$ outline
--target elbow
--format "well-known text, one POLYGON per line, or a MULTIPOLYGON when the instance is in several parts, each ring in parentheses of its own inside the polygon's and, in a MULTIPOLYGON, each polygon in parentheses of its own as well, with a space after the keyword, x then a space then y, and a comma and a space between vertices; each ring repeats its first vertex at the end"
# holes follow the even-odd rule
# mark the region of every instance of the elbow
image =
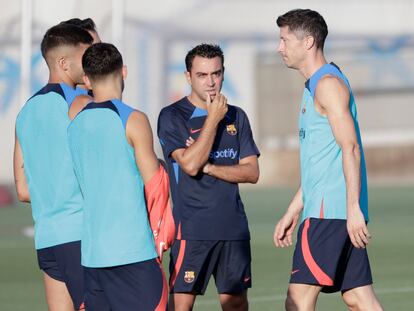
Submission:
POLYGON ((360 147, 358 143, 359 142, 354 142, 341 146, 341 148, 343 153, 356 156, 360 156, 360 147))
POLYGON ((360 147, 358 143, 354 143, 356 144, 353 144, 351 150, 354 155, 358 157, 360 156, 360 147))
POLYGON ((257 176, 252 177, 251 181, 250 182, 250 183, 255 184, 258 182, 259 178, 259 174, 255 175, 257 176))
POLYGON ((353 161, 360 162, 361 160, 361 152, 360 147, 358 143, 353 143, 355 144, 351 144, 342 147, 343 161, 347 161, 351 160, 353 161), (349 160, 344 160, 347 159, 349 160))
POLYGON ((193 177, 197 175, 199 171, 199 168, 197 166, 190 164, 188 164, 184 166, 183 165, 182 169, 185 173, 193 177))
POLYGON ((27 190, 19 189, 18 187, 17 192, 17 197, 20 202, 24 202, 29 203, 30 201, 30 195, 28 191, 27 190))
POLYGON ((259 170, 256 170, 251 176, 249 182, 253 184, 256 184, 258 182, 260 174, 259 170))

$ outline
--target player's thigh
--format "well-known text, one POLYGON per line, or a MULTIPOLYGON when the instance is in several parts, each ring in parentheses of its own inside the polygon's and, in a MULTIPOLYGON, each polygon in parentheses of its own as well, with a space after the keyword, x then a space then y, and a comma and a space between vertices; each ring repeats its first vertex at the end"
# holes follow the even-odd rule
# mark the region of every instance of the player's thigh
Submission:
POLYGON ((100 269, 99 278, 100 283, 111 306, 111 310, 116 311, 133 311, 137 310, 144 311, 148 311, 161 310, 161 306, 166 307, 166 296, 167 292, 165 279, 159 264, 155 259, 145 261, 111 268, 100 269))
POLYGON ((223 245, 220 251, 218 259, 216 263, 216 268, 214 274, 216 284, 219 294, 229 294, 233 296, 237 296, 242 294, 247 291, 247 289, 251 287, 252 283, 251 268, 251 257, 250 240, 241 240, 239 241, 220 241, 223 245))
POLYGON ((44 281, 46 296, 47 303, 49 311, 74 311, 73 303, 68 291, 65 283, 52 278, 48 274, 44 272, 44 281))
POLYGON ((103 289, 102 288, 99 281, 99 269, 89 268, 85 268, 84 272, 85 276, 85 304, 86 310, 91 311, 111 311, 111 307, 103 289))
POLYGON ((365 286, 357 287, 346 291, 342 293, 342 297, 349 309, 354 311, 361 310, 371 310, 373 311, 382 310, 382 308, 377 297, 375 293, 372 285, 367 285, 365 286))
POLYGON ((84 273, 84 269, 81 265, 81 248, 80 241, 76 241, 59 245, 54 248, 54 252, 59 271, 65 283, 74 305, 77 310, 83 305, 85 298, 84 273))
POLYGON ((221 241, 214 241, 176 240, 170 251, 170 293, 184 293, 200 295, 204 294, 209 280, 216 266, 222 246, 221 241))

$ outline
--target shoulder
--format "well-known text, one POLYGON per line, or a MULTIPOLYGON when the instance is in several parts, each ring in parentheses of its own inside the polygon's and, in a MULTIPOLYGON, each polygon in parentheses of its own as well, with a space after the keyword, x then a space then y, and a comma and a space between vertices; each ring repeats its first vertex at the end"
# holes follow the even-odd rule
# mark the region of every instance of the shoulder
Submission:
POLYGON ((134 110, 129 116, 126 125, 126 132, 128 139, 131 139, 131 141, 140 140, 150 138, 152 139, 152 132, 149 120, 146 114, 138 110, 134 110))
POLYGON ((318 82, 315 92, 315 98, 322 106, 327 103, 339 100, 344 100, 349 99, 350 94, 348 88, 342 79, 338 77, 328 74, 321 78, 318 82))
POLYGON ((178 123, 176 122, 184 123, 190 118, 192 111, 191 111, 178 102, 176 103, 175 103, 165 107, 160 111, 158 119, 159 126, 161 126, 167 124, 178 123))
POLYGON ((318 82, 317 86, 316 87, 315 96, 325 95, 334 92, 341 94, 349 93, 348 87, 346 85, 344 81, 340 78, 336 76, 328 74, 328 75, 323 76, 318 82))
POLYGON ((144 112, 137 110, 133 110, 130 115, 128 120, 128 124, 130 122, 135 123, 139 123, 137 124, 144 123, 149 123, 148 117, 147 116, 144 112))
POLYGON ((59 107, 61 106, 67 108, 67 103, 63 93, 59 91, 60 85, 47 85, 39 90, 26 101, 18 114, 24 113, 29 110, 30 112, 32 109, 39 110, 44 109, 48 109, 51 105, 39 105, 36 103, 52 103, 54 107, 57 107, 56 103, 60 103, 59 107))
POLYGON ((162 118, 173 116, 171 115, 175 114, 175 110, 173 106, 174 105, 171 105, 167 106, 161 109, 160 113, 159 114, 159 118, 164 117, 162 118))
POLYGON ((147 116, 144 112, 137 110, 134 109, 130 114, 127 121, 126 126, 127 131, 132 130, 139 132, 143 132, 144 131, 151 128, 149 120, 147 116))
POLYGON ((241 108, 237 106, 232 105, 228 105, 227 119, 228 118, 232 120, 241 122, 245 122, 245 120, 248 120, 248 117, 246 112, 241 108))
POLYGON ((74 119, 79 112, 83 110, 83 109, 88 103, 93 101, 93 100, 90 96, 86 95, 78 95, 73 101, 71 106, 69 110, 69 115, 70 119, 74 119))
POLYGON ((81 94, 83 95, 80 95, 76 97, 75 98, 73 102, 73 104, 83 104, 85 105, 93 100, 93 98, 85 94, 81 94))

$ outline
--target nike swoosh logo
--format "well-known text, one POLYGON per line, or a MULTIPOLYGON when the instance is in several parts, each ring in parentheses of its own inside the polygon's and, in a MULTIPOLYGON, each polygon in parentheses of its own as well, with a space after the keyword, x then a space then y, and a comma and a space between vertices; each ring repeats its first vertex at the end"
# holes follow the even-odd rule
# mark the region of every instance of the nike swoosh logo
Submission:
POLYGON ((292 275, 300 271, 298 268, 297 270, 293 270, 291 273, 291 275, 292 275))
POLYGON ((246 283, 250 281, 251 277, 245 277, 244 279, 244 283, 245 281, 246 283))
POLYGON ((202 129, 203 128, 198 129, 194 129, 190 128, 190 134, 194 134, 201 131, 202 129))

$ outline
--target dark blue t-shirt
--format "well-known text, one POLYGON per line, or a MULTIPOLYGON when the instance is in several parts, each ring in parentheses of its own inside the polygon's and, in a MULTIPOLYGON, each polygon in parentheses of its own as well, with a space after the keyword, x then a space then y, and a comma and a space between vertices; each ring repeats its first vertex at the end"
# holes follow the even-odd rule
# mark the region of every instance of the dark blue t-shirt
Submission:
MULTIPOLYGON (((178 237, 187 240, 243 240, 250 239, 248 224, 243 204, 240 197, 238 184, 224 181, 200 172, 194 177, 186 174, 172 158, 171 153, 179 148, 186 148, 185 142, 190 136, 196 140, 199 136, 207 115, 207 110, 196 107, 190 103, 186 96, 185 97, 177 102, 162 109, 158 121, 158 134, 166 162, 170 178, 172 197, 174 205, 173 213, 178 231, 178 237)), ((247 116, 243 110, 237 107, 229 105, 227 114, 219 124, 211 152, 209 158, 209 162, 218 165, 237 165, 240 159, 254 155, 259 155, 259 151, 253 139, 249 122, 247 116)))

